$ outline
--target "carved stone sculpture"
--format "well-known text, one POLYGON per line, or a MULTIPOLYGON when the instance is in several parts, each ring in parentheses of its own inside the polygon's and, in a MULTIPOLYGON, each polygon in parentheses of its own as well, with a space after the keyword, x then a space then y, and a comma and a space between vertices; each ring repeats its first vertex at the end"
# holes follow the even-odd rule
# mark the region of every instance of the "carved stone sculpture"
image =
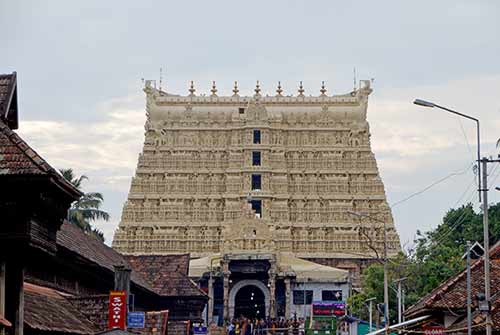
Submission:
POLYGON ((401 248, 374 155, 371 150, 369 127, 366 117, 368 97, 371 92, 370 82, 363 81, 360 89, 344 95, 327 96, 324 90, 319 97, 305 96, 264 95, 260 91, 252 97, 216 95, 213 87, 211 95, 177 95, 161 93, 146 81, 146 107, 145 140, 119 226, 114 236, 113 247, 124 254, 172 254, 189 252, 193 258, 220 252, 248 249, 256 251, 284 251, 335 266, 349 260, 360 263, 375 258, 374 248, 381 252, 383 245, 380 221, 386 221, 389 253, 394 256, 401 248), (349 211, 364 212, 369 217, 361 218, 351 215, 349 211))

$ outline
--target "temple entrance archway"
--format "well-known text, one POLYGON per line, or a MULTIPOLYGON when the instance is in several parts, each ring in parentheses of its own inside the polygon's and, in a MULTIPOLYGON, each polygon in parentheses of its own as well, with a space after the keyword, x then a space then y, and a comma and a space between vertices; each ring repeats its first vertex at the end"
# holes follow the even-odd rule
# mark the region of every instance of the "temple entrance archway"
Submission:
POLYGON ((269 308, 270 296, 268 287, 260 281, 256 280, 244 280, 239 282, 231 289, 229 299, 229 308, 230 318, 238 317, 242 315, 246 317, 253 318, 257 317, 264 318, 269 315, 269 308))

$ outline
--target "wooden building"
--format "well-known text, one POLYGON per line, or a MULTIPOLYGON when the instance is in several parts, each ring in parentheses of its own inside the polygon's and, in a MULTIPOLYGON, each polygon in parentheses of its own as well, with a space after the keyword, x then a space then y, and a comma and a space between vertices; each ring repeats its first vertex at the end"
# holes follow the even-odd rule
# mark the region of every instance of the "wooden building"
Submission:
POLYGON ((70 204, 81 196, 81 193, 68 182, 13 131, 18 128, 17 87, 16 72, 6 75, 0 75, 0 211, 1 215, 0 234, 0 314, 12 323, 13 334, 23 335, 24 301, 23 285, 27 261, 37 257, 47 257, 54 256, 56 252, 56 235, 65 217, 70 204))
MULTIPOLYGON (((190 257, 184 254, 176 262, 176 267, 160 278, 153 278, 143 271, 134 271, 126 258, 100 241, 86 234, 75 226, 65 221, 70 204, 82 195, 39 155, 14 131, 18 126, 17 93, 16 72, 8 75, 0 75, 0 281, 0 332, 17 335, 30 334, 91 334, 107 329, 109 291, 116 288, 115 282, 118 277, 131 279, 124 281, 131 298, 129 308, 141 311, 151 311, 146 321, 150 325, 160 320, 165 314, 154 312, 169 309, 169 320, 199 321, 208 298, 186 275, 190 257), (180 274, 175 273, 178 264, 180 274), (177 290, 178 294, 172 295, 177 290)), ((159 329, 156 325, 143 329, 141 333, 149 333, 151 329, 159 329)), ((169 259, 163 259, 163 264, 168 263, 169 259)), ((167 270, 157 269, 160 274, 167 270)))

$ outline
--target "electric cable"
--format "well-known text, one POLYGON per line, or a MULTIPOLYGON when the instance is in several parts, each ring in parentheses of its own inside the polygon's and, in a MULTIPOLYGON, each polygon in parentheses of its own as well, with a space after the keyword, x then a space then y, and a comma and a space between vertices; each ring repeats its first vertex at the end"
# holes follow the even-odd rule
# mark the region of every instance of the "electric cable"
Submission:
POLYGON ((423 193, 435 186, 445 181, 450 178, 455 176, 462 175, 467 172, 472 165, 473 164, 469 164, 465 169, 450 173, 450 174, 432 183, 421 190, 411 194, 408 196, 390 205, 391 209, 392 209, 401 204, 409 200, 414 197, 423 193))

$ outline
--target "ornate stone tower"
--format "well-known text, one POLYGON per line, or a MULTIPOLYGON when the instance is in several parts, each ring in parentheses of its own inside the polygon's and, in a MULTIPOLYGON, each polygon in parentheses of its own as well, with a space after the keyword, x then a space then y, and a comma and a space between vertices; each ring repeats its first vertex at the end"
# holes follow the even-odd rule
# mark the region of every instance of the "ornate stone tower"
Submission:
POLYGON ((361 81, 361 88, 344 95, 328 96, 323 84, 319 96, 305 96, 301 83, 297 96, 283 96, 280 84, 274 96, 263 96, 258 82, 253 97, 240 97, 236 82, 232 96, 218 96, 214 81, 210 96, 196 95, 192 82, 187 96, 172 95, 154 88, 151 81, 146 81, 147 112, 145 143, 113 243, 114 248, 125 254, 172 254, 189 252, 193 258, 224 252, 224 245, 272 245, 273 250, 291 253, 298 257, 341 268, 347 268, 356 273, 383 249, 384 222, 387 228, 388 250, 391 256, 400 250, 399 240, 371 148, 369 128, 366 118, 368 96, 372 92, 369 81, 361 81), (268 241, 247 242, 247 237, 238 240, 229 231, 234 227, 236 232, 241 224, 248 221, 248 211, 242 210, 248 202, 260 223, 254 232, 267 225, 268 241), (352 211, 365 213, 365 217, 353 216, 352 211), (224 240, 231 235, 231 242, 224 240))

